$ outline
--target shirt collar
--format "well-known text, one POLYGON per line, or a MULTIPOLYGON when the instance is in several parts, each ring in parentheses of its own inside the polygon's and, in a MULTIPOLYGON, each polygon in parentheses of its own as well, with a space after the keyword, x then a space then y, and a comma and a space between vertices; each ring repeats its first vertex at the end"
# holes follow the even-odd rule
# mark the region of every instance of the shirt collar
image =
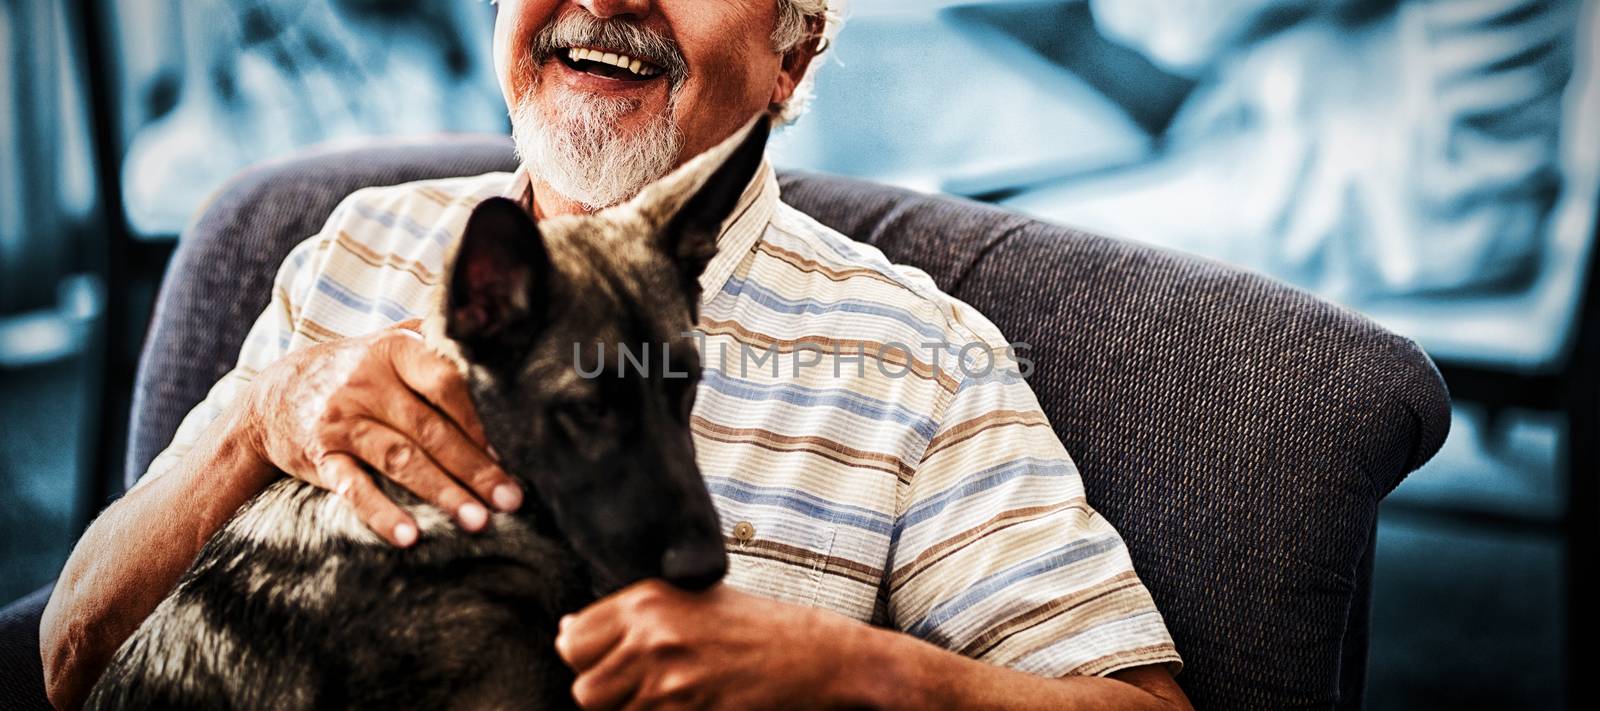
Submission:
MULTIPOLYGON (((717 253, 708 264, 700 278, 702 308, 721 290, 744 257, 757 243, 770 221, 779 200, 779 189, 774 168, 764 159, 755 175, 742 193, 731 217, 724 225, 718 239, 717 253)), ((532 214, 531 177, 525 168, 519 167, 513 174, 511 181, 502 195, 519 203, 532 214)))
POLYGON ((511 181, 500 196, 519 203, 531 216, 533 212, 531 189, 531 179, 525 167, 520 166, 513 172, 511 181))

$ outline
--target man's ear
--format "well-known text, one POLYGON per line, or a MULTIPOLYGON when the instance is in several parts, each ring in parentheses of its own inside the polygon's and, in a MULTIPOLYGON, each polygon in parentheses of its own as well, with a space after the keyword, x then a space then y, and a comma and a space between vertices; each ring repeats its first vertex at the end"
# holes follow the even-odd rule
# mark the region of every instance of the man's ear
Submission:
POLYGON ((700 293, 699 278, 716 251, 717 240, 723 226, 737 205, 739 199, 761 165, 770 128, 770 120, 763 115, 753 120, 741 142, 667 223, 660 236, 662 250, 672 257, 692 307, 697 306, 700 293))
POLYGON ((549 257, 534 220, 517 202, 496 196, 479 204, 469 218, 450 272, 445 313, 447 337, 460 343, 468 360, 493 366, 517 361, 523 357, 545 318, 550 272, 549 257))
POLYGON ((821 15, 814 15, 806 18, 805 37, 796 45, 783 54, 781 62, 780 73, 769 100, 769 110, 776 116, 779 108, 789 100, 804 77, 810 65, 827 47, 823 39, 827 19, 821 15))

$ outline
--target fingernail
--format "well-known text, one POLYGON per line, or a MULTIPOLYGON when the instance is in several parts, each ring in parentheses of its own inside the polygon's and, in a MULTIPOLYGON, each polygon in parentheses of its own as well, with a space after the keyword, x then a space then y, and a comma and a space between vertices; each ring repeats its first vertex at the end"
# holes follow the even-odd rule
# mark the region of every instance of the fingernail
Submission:
POLYGON ((410 523, 400 523, 395 526, 394 531, 394 536, 398 544, 402 547, 408 547, 416 541, 418 532, 415 526, 410 523))
POLYGON ((565 632, 571 619, 571 614, 567 615, 563 615, 559 620, 558 625, 558 631, 565 632))
POLYGON ((518 508, 522 502, 522 493, 519 487, 511 484, 502 484, 495 487, 491 497, 495 506, 502 512, 509 512, 518 508))
POLYGON ((461 506, 457 514, 463 526, 470 531, 476 531, 481 529, 487 521, 488 513, 483 506, 475 502, 470 502, 461 506))

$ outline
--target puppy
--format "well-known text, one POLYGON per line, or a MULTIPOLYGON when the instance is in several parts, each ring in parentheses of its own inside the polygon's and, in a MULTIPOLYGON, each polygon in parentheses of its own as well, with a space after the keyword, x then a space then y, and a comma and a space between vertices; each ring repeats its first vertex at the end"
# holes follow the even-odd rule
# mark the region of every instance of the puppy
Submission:
POLYGON ((424 535, 410 549, 393 548, 370 532, 341 498, 295 479, 283 477, 252 500, 209 541, 173 591, 120 649, 88 699, 93 708, 570 708, 572 675, 552 648, 559 618, 630 582, 655 576, 694 590, 721 580, 728 564, 717 515, 695 463, 688 419, 701 365, 690 330, 697 318, 700 274, 715 251, 717 235, 761 161, 769 125, 758 117, 745 130, 654 184, 629 203, 589 216, 564 216, 536 223, 517 203, 495 197, 473 209, 436 308, 425 324, 426 339, 461 368, 490 441, 529 496, 516 514, 498 514, 481 534, 460 533, 444 515, 380 476, 381 488, 415 516, 424 535), (596 357, 597 351, 650 346, 648 365, 596 357))

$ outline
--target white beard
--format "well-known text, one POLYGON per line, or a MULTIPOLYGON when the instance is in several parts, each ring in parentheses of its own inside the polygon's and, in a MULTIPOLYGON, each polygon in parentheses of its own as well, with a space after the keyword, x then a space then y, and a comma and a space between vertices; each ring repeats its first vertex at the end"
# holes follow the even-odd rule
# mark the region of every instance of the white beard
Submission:
POLYGON ((549 116, 532 99, 520 103, 511 113, 513 138, 520 161, 539 179, 560 195, 592 211, 622 203, 673 168, 681 150, 681 135, 671 117, 672 109, 647 121, 643 129, 632 133, 617 130, 617 121, 640 106, 636 100, 588 96, 552 86, 556 99, 549 116))

